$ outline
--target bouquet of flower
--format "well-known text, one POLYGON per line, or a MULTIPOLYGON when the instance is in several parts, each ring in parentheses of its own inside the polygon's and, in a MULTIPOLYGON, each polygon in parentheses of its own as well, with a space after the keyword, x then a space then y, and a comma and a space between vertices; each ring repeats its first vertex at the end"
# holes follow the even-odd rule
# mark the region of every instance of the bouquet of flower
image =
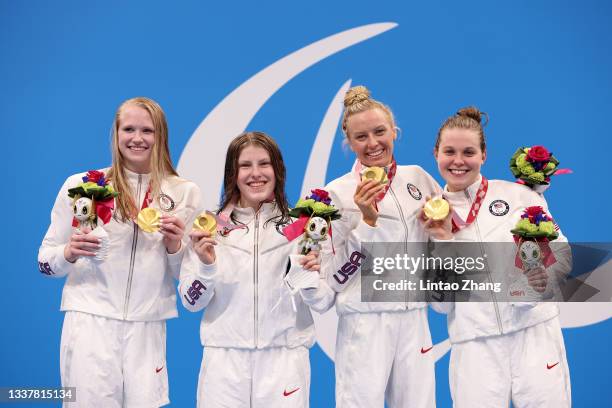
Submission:
POLYGON ((512 234, 521 238, 525 239, 546 240, 551 241, 557 238, 558 236, 557 228, 552 218, 539 206, 533 206, 525 209, 514 229, 511 230, 512 234))
POLYGON ((539 185, 549 185, 550 181, 550 177, 558 171, 558 167, 559 161, 543 146, 521 147, 515 152, 510 161, 510 169, 515 177, 521 180, 525 184, 530 186, 539 185))
POLYGON ((320 249, 318 243, 326 239, 331 227, 331 221, 340 218, 339 210, 332 205, 327 191, 319 189, 311 190, 311 195, 299 200, 294 208, 289 211, 289 215, 298 219, 294 223, 284 228, 283 232, 290 241, 298 237, 303 235, 303 239, 300 241, 301 253, 306 254, 313 249, 320 249))
POLYGON ((68 190, 68 196, 73 199, 73 210, 74 216, 72 225, 75 227, 87 226, 93 229, 97 226, 97 220, 100 219, 105 223, 109 222, 112 215, 112 210, 114 207, 114 199, 118 194, 108 182, 104 173, 100 171, 92 170, 85 175, 77 186, 68 190))
POLYGON ((75 187, 68 190, 69 197, 73 198, 77 195, 80 197, 88 197, 94 200, 104 200, 112 197, 116 197, 118 194, 108 182, 103 171, 91 170, 82 178, 82 182, 75 187))
POLYGON ((301 236, 298 247, 299 254, 290 255, 291 267, 284 279, 293 294, 299 289, 317 288, 319 283, 319 275, 310 271, 305 270, 299 263, 300 258, 314 250, 321 250, 320 242, 327 240, 327 235, 331 235, 331 221, 340 218, 339 210, 332 205, 328 192, 320 189, 311 190, 311 195, 299 200, 294 208, 289 211, 290 216, 298 219, 283 229, 283 233, 289 242, 301 236))
POLYGON ((327 191, 320 189, 311 190, 311 195, 306 197, 303 199, 299 199, 295 206, 289 213, 292 217, 299 218, 303 216, 313 217, 315 216, 330 220, 335 220, 340 218, 338 211, 331 203, 331 200, 327 191))

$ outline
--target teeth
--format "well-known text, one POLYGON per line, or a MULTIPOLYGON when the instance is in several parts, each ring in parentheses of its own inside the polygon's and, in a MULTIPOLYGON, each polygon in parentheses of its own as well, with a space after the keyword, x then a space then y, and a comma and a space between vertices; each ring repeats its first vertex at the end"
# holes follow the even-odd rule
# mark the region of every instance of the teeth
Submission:
POLYGON ((468 170, 463 170, 449 169, 449 171, 453 174, 458 175, 462 175, 468 172, 468 170))
POLYGON ((370 157, 373 157, 380 156, 383 152, 382 148, 381 150, 380 150, 366 154, 370 157))
POLYGON ((139 151, 143 151, 147 149, 145 147, 137 146, 132 146, 128 148, 131 150, 139 151))
POLYGON ((254 187, 260 187, 264 185, 266 183, 262 182, 252 182, 248 184, 249 186, 254 187))

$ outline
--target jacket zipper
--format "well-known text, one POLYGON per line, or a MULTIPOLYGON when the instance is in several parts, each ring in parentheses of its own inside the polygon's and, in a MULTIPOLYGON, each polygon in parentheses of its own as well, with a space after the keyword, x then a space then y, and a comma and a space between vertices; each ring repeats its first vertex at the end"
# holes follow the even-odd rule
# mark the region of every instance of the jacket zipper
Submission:
MULTIPOLYGON (((393 198, 399 213, 404 229, 405 234, 404 238, 404 242, 405 252, 408 253, 408 229, 402 209, 396 196, 391 186, 389 186, 389 190, 393 198)), ((405 304, 404 306, 406 310, 408 307, 407 303, 409 302, 410 298, 410 292, 405 290, 405 304)), ((405 279, 408 280, 408 275, 405 270, 405 279)))
MULTIPOLYGON (((133 274, 138 237, 138 227, 137 223, 133 220, 133 234, 128 277, 125 299, 123 318, 125 321, 127 318, 128 310, 133 274)), ((138 204, 140 197, 141 189, 142 175, 138 175, 138 181, 136 195, 136 201, 138 204)))
POLYGON ((254 343, 256 349, 258 346, 258 255, 259 217, 258 211, 255 215, 254 246, 254 273, 253 277, 254 281, 254 343))
MULTIPOLYGON (((488 264, 488 260, 486 260, 485 255, 482 238, 479 228, 477 219, 475 219, 474 222, 481 253, 482 254, 487 266, 487 273, 488 279, 493 287, 493 282, 491 273, 490 268, 488 264)), ((494 291, 490 291, 492 298, 496 316, 498 327, 500 334, 504 334, 503 329, 498 303, 494 291)), ((472 201, 470 196, 468 190, 464 190, 466 198, 468 199, 468 207, 472 206, 472 201)))

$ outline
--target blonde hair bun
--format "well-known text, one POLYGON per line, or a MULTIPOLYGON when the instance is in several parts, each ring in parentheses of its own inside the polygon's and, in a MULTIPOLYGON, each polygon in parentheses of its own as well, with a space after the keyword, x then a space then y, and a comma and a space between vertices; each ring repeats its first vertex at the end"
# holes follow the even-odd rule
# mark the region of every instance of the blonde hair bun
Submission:
POLYGON ((370 92, 365 86, 356 86, 349 89, 346 94, 344 98, 344 106, 347 107, 366 101, 370 98, 370 92))

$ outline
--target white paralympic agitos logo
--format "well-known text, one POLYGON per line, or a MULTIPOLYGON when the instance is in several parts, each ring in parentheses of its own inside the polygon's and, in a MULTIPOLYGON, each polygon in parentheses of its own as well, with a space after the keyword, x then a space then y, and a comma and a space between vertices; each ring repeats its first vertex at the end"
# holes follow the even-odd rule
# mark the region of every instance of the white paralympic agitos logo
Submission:
MULTIPOLYGON (((204 194, 202 200, 203 208, 215 208, 222 188, 224 161, 226 150, 231 140, 237 135, 245 130, 252 119, 271 96, 293 78, 311 66, 338 52, 397 27, 397 23, 378 23, 353 28, 322 39, 300 49, 280 59, 253 76, 225 97, 205 118, 194 132, 183 151, 178 164, 178 173, 198 184, 204 194), (208 160, 201 160, 204 151, 208 160)), ((311 150, 302 185, 300 197, 306 195, 311 188, 323 186, 334 137, 342 111, 342 98, 351 85, 350 78, 340 88, 334 97, 322 121, 311 150)), ((562 323, 564 327, 577 327, 595 323, 606 319, 612 316, 608 302, 598 304, 564 304, 562 312, 562 323)), ((334 358, 338 319, 334 308, 322 315, 314 314, 317 333, 317 340, 323 350, 330 358, 334 358)), ((432 351, 437 361, 449 350, 450 345, 448 339, 435 345, 432 351)))

